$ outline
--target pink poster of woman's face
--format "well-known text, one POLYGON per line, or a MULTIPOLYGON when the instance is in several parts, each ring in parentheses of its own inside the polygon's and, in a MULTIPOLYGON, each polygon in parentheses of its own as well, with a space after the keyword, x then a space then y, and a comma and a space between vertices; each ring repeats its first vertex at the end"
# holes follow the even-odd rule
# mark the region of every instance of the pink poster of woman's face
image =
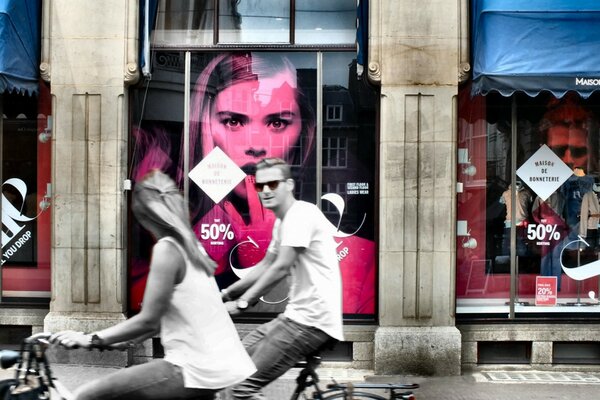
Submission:
MULTIPOLYGON (((223 199, 215 203, 203 192, 202 188, 190 181, 190 214, 193 229, 210 256, 219 264, 216 273, 218 283, 225 287, 240 277, 244 270, 258 263, 265 255, 270 242, 275 216, 271 211, 263 207, 254 187, 254 169, 257 162, 266 157, 282 158, 292 167, 296 184, 296 197, 314 203, 316 194, 316 170, 315 143, 316 129, 315 104, 306 93, 316 88, 307 89, 302 87, 302 81, 316 82, 316 67, 298 70, 288 58, 276 53, 221 53, 208 60, 193 81, 190 105, 189 136, 189 168, 192 169, 218 148, 232 164, 244 171, 246 177, 238 184, 233 186, 223 199)), ((350 314, 374 314, 375 281, 375 246, 373 241, 356 237, 344 237, 340 261, 344 287, 344 312, 350 314)), ((144 155, 136 162, 134 176, 141 176, 150 168, 169 170, 181 184, 186 177, 184 172, 184 143, 174 143, 172 134, 160 129, 134 129, 135 140, 144 146, 144 155)), ((271 291, 254 310, 261 312, 279 312, 283 310, 288 288, 285 283, 271 291)), ((141 298, 145 281, 144 264, 139 260, 133 260, 133 272, 137 261, 141 263, 137 274, 133 273, 131 295, 134 299, 130 303, 135 310, 137 297, 141 298)))

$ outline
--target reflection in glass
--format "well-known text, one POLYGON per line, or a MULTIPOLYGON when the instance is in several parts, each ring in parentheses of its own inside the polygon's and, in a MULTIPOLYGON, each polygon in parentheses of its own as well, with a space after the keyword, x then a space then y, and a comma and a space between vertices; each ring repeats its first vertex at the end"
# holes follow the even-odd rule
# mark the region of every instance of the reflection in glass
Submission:
POLYGON ((323 211, 333 225, 338 227, 339 237, 335 238, 338 243, 338 257, 343 278, 344 294, 344 313, 370 314, 375 312, 375 275, 376 265, 374 233, 375 187, 375 112, 377 93, 356 78, 356 62, 354 53, 328 53, 323 55, 323 102, 322 109, 323 117, 322 146, 322 191, 321 206, 323 211))
POLYGON ((2 298, 36 298, 42 301, 50 296, 50 250, 51 210, 48 205, 53 201, 50 170, 52 143, 48 140, 42 140, 40 136, 46 129, 49 134, 51 127, 50 106, 51 102, 49 88, 41 83, 38 95, 30 97, 15 93, 2 93, 1 137, 2 183, 2 235, 1 270, 2 298))
POLYGON ((156 26, 153 32, 152 43, 155 45, 211 45, 213 41, 214 0, 197 0, 193 1, 185 0, 160 0, 157 15, 156 26))
MULTIPOLYGON (((200 167, 216 153, 221 157, 209 166, 217 175, 211 177, 222 189, 231 171, 242 169, 246 175, 240 184, 229 185, 223 198, 216 200, 209 196, 202 182, 190 181, 189 200, 192 224, 198 237, 210 255, 219 265, 216 275, 217 282, 224 288, 263 258, 270 242, 275 216, 258 202, 253 176, 256 162, 264 157, 281 157, 291 164, 297 198, 313 203, 320 203, 331 224, 340 231, 338 254, 344 283, 344 313, 362 318, 371 318, 375 313, 376 248, 374 238, 376 105, 378 96, 373 89, 356 79, 355 52, 339 52, 323 55, 323 87, 317 85, 318 54, 313 52, 194 52, 191 58, 191 77, 184 74, 184 53, 159 51, 153 59, 154 74, 148 88, 141 87, 132 95, 133 121, 140 121, 132 130, 134 145, 132 176, 137 180, 152 168, 159 168, 173 176, 181 186, 188 177, 188 171, 184 171, 183 154, 188 151, 190 168, 200 167), (189 80, 191 88, 190 110, 189 149, 185 148, 182 113, 184 80, 189 80), (317 167, 316 139, 323 137, 323 162, 321 172, 317 167), (317 198, 317 173, 322 173, 321 192, 330 196, 317 198), (317 112, 323 113, 323 132, 317 132, 317 112), (321 109, 317 108, 319 96, 324 100, 321 109), (327 121, 327 108, 331 114, 327 121)), ((135 222, 132 227, 132 246, 130 270, 130 295, 132 312, 139 310, 147 272, 151 240, 135 222)), ((285 283, 276 287, 251 311, 269 313, 282 311, 287 288, 285 283)))
MULTIPOLYGON (((457 244, 457 313, 505 313, 510 299, 511 279, 516 278, 515 313, 560 313, 581 312, 581 305, 596 305, 588 297, 588 291, 598 292, 600 269, 598 237, 600 218, 600 169, 598 165, 598 121, 600 117, 600 96, 594 95, 585 100, 573 93, 558 99, 545 92, 533 98, 520 94, 505 98, 497 94, 490 94, 485 97, 471 97, 461 91, 459 111, 459 164, 476 166, 476 172, 473 176, 463 173, 466 168, 458 168, 462 190, 458 194, 457 220, 462 224, 457 244), (470 237, 476 238, 478 246, 471 249, 460 244, 470 237), (511 171, 511 157, 516 154, 517 171, 511 171), (516 131, 516 149, 511 148, 513 131, 516 131), (516 172, 516 186, 511 185, 512 172, 516 172), (515 114, 512 110, 512 101, 517 105, 515 114), (515 240, 511 246, 511 236, 514 232, 515 240)), ((586 312, 600 312, 593 308, 586 308, 586 312)))
MULTIPOLYGON (((316 168, 315 164, 316 104, 316 54, 293 53, 287 56, 283 53, 248 52, 193 53, 191 63, 192 76, 184 76, 183 53, 158 52, 154 60, 154 74, 148 90, 139 90, 134 97, 134 121, 142 121, 133 131, 135 146, 133 177, 137 180, 154 167, 169 173, 181 186, 188 177, 182 154, 189 151, 189 169, 205 167, 213 173, 205 182, 190 181, 189 201, 192 226, 208 253, 219 265, 215 275, 220 285, 227 286, 237 279, 237 273, 258 263, 264 256, 270 241, 275 215, 261 206, 253 184, 255 164, 264 157, 280 157, 291 163, 299 199, 315 202, 316 168), (183 88, 186 79, 191 82, 189 149, 185 149, 182 115, 183 88), (209 192, 216 189, 224 191, 224 196, 215 201, 209 192), (243 181, 230 182, 229 177, 242 170, 243 181)), ((138 231, 132 258, 131 287, 132 309, 138 311, 147 272, 149 239, 138 231)), ((269 312, 281 311, 287 290, 284 286, 280 292, 271 291, 266 299, 276 304, 261 303, 252 311, 269 312)))
POLYGON ((296 0, 296 9, 295 13, 296 19, 295 42, 298 44, 354 44, 356 37, 356 0, 296 0))
POLYGON ((288 1, 272 0, 219 0, 219 43, 289 43, 290 37, 290 5, 288 1))

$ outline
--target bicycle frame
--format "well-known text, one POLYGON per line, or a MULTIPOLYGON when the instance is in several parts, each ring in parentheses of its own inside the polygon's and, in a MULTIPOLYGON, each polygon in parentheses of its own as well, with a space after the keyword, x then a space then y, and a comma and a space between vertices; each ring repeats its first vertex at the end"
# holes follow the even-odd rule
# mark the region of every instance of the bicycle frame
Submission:
POLYGON ((304 392, 304 390, 311 386, 315 387, 315 393, 312 398, 320 399, 323 393, 319 387, 318 383, 320 378, 316 372, 316 368, 321 364, 321 357, 314 355, 312 355, 307 357, 306 361, 298 363, 297 366, 303 367, 296 379, 297 385, 294 392, 289 400, 298 400, 300 395, 304 392))
MULTIPOLYGON (((47 388, 52 400, 72 400, 73 394, 53 375, 45 353, 49 344, 48 340, 51 335, 50 333, 37 333, 23 340, 20 351, 4 350, 0 351, 0 368, 6 369, 16 366, 16 371, 14 381, 17 388, 20 386, 26 388, 32 384, 42 385, 47 388)), ((111 347, 107 345, 107 350, 111 347)))
POLYGON ((389 396, 387 399, 410 400, 417 399, 411 390, 419 387, 419 384, 380 384, 358 383, 339 384, 335 382, 327 385, 327 390, 321 390, 319 386, 319 377, 316 371, 321 362, 321 357, 313 354, 308 356, 306 360, 297 364, 298 367, 303 367, 296 379, 297 384, 290 400, 298 400, 303 392, 311 386, 315 388, 311 398, 314 400, 343 399, 352 399, 357 398, 379 400, 387 400, 381 395, 363 391, 367 389, 384 390, 389 390, 389 396))

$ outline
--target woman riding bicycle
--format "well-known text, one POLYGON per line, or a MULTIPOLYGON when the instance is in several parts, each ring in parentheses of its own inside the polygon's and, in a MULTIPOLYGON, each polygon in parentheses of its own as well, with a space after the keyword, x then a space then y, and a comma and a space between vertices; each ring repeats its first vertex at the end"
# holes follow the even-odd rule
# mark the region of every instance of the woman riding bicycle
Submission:
POLYGON ((68 348, 91 348, 104 346, 125 347, 134 341, 139 342, 159 332, 165 351, 165 358, 121 370, 111 375, 91 382, 79 388, 75 394, 75 399, 212 399, 218 390, 240 382, 255 372, 255 367, 241 343, 235 327, 226 310, 213 275, 216 266, 198 242, 191 228, 187 209, 182 196, 171 178, 159 171, 152 171, 135 186, 132 208, 137 220, 158 240, 154 247, 141 312, 133 317, 109 328, 91 334, 69 331, 58 332, 50 338, 50 342, 60 344, 68 348))

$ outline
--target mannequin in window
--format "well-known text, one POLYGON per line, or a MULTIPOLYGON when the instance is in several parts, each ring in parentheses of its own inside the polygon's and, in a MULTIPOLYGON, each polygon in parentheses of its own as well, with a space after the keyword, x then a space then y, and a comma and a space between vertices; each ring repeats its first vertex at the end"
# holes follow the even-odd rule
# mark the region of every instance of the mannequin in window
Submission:
MULTIPOLYGON (((516 181, 517 199, 517 203, 515 211, 516 221, 516 226, 521 226, 526 225, 526 222, 529 218, 529 211, 532 200, 530 193, 525 188, 521 181, 516 181)), ((505 228, 511 228, 511 216, 512 212, 511 201, 511 185, 509 185, 506 191, 504 191, 499 201, 506 206, 505 228)))
POLYGON ((580 216, 579 235, 585 238, 591 248, 597 251, 598 249, 598 226, 600 222, 600 203, 599 199, 600 193, 600 178, 596 177, 594 179, 593 190, 584 194, 581 205, 580 216))
MULTIPOLYGON (((530 210, 532 202, 532 197, 529 191, 525 187, 521 181, 516 181, 516 188, 517 191, 516 196, 517 203, 515 209, 515 224, 517 228, 517 256, 526 256, 527 250, 524 240, 526 227, 530 216, 530 210)), ((505 190, 498 201, 506 206, 506 214, 504 223, 503 246, 503 254, 509 254, 510 242, 510 235, 512 210, 511 199, 511 185, 505 190)))
POLYGON ((561 236, 557 239, 552 235, 547 235, 544 240, 536 243, 540 249, 541 256, 540 267, 540 275, 545 276, 557 276, 557 289, 560 290, 561 284, 561 276, 562 270, 560 260, 561 245, 568 231, 564 218, 566 203, 563 194, 559 191, 555 191, 551 196, 544 201, 540 197, 536 197, 533 203, 532 210, 532 218, 538 224, 549 225, 555 227, 555 231, 561 236))
POLYGON ((586 193, 591 192, 594 179, 590 175, 586 175, 582 168, 577 167, 567 181, 561 186, 560 190, 564 197, 566 203, 565 206, 565 220, 570 229, 570 240, 575 240, 578 233, 582 231, 580 227, 578 229, 576 225, 580 224, 580 215, 582 207, 582 201, 586 193))

